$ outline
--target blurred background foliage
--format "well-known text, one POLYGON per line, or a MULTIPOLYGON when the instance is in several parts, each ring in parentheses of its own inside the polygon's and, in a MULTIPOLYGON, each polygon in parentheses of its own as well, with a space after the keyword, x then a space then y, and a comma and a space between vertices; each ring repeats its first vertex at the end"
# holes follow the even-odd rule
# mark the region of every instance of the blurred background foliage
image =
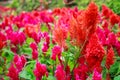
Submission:
MULTIPOLYGON (((72 7, 76 6, 80 9, 82 9, 86 8, 86 6, 90 3, 88 2, 94 1, 99 7, 101 10, 101 5, 104 4, 108 6, 110 8, 116 13, 120 15, 120 0, 8 0, 9 1, 11 1, 8 5, 9 7, 16 8, 16 12, 18 13, 22 11, 26 11, 39 10, 48 9, 52 9, 57 7, 61 7, 59 8, 64 7, 72 7), (70 4, 68 4, 72 1, 74 1, 70 4), (68 1, 66 4, 65 1, 68 1)), ((2 0, 0 0, 0 1, 4 1, 2 0)), ((6 1, 8 1, 6 0, 4 0, 6 1)))

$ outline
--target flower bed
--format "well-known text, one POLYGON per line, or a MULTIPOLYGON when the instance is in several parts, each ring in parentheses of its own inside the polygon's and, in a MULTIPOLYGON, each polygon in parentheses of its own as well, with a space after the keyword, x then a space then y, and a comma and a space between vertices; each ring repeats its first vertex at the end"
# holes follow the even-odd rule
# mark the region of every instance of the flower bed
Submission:
POLYGON ((23 12, 16 16, 12 15, 5 17, 4 18, 0 25, 0 79, 5 80, 24 80, 22 79, 29 80, 84 80, 119 80, 120 68, 119 69, 120 43, 120 16, 117 15, 111 10, 104 5, 103 4, 102 9, 103 10, 99 11, 97 5, 93 2, 88 5, 87 10, 78 10, 76 6, 74 9, 68 8, 57 8, 53 10, 36 11, 28 12, 23 12))

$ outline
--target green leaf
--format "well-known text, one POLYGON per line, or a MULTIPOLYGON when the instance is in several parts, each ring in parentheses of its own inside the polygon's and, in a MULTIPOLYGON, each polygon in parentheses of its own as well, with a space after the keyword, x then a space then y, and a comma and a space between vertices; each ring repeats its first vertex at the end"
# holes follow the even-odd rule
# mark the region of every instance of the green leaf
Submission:
POLYGON ((26 79, 30 80, 31 78, 30 72, 29 74, 28 72, 24 70, 25 71, 22 71, 19 75, 20 77, 26 79))
POLYGON ((114 80, 120 80, 120 75, 119 75, 115 77, 114 80))
POLYGON ((48 76, 48 79, 46 80, 55 80, 57 79, 53 76, 48 76))

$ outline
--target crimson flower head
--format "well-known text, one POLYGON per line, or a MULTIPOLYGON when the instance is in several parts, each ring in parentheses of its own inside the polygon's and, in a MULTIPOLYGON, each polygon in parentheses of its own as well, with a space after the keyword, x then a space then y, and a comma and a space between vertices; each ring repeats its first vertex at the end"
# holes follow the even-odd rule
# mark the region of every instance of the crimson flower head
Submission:
POLYGON ((32 59, 35 60, 38 58, 38 51, 37 50, 33 50, 32 53, 32 59))
POLYGON ((39 33, 33 32, 31 35, 31 36, 37 44, 38 43, 39 43, 41 39, 41 35, 39 33))
POLYGON ((117 15, 113 13, 113 14, 110 15, 110 21, 111 25, 115 25, 115 24, 119 23, 119 16, 117 16, 117 15))
POLYGON ((95 32, 90 38, 88 44, 86 46, 86 51, 85 49, 86 53, 86 56, 85 56, 88 67, 92 70, 93 70, 95 66, 100 65, 103 58, 105 54, 105 53, 104 49, 102 45, 99 41, 98 37, 95 32))
POLYGON ((36 78, 36 80, 42 80, 42 76, 46 76, 44 75, 48 76, 48 74, 47 69, 45 64, 41 64, 41 63, 37 61, 36 64, 36 66, 34 70, 33 71, 34 74, 36 78))
POLYGON ((62 66, 60 65, 58 65, 55 72, 55 76, 57 80, 66 80, 65 77, 66 74, 65 71, 64 71, 62 66))
POLYGON ((84 27, 85 27, 91 32, 88 34, 91 34, 95 32, 97 23, 98 23, 98 17, 99 19, 98 14, 98 8, 96 4, 92 2, 88 5, 88 7, 85 11, 83 17, 83 23, 82 23, 84 27))
POLYGON ((24 66, 26 62, 26 58, 23 56, 25 55, 19 56, 16 54, 15 53, 14 59, 14 63, 19 72, 21 71, 24 66))
POLYGON ((110 47, 107 52, 106 63, 107 64, 105 64, 107 69, 110 69, 110 67, 114 62, 114 51, 112 47, 110 47))
POLYGON ((115 46, 117 42, 117 38, 115 34, 112 32, 108 34, 107 44, 110 45, 115 46))
POLYGON ((36 43, 34 42, 33 41, 30 45, 30 48, 33 50, 37 50, 38 47, 36 43))
POLYGON ((5 45, 6 44, 6 40, 7 40, 5 35, 0 32, 0 49, 2 49, 5 45))
POLYGON ((62 51, 61 47, 56 45, 57 46, 54 46, 52 50, 52 54, 51 58, 52 60, 56 60, 57 55, 59 59, 60 58, 62 51))
POLYGON ((34 59, 34 60, 38 58, 38 47, 36 43, 34 42, 33 41, 30 45, 30 47, 32 50, 32 59, 34 59))
POLYGON ((18 78, 19 74, 19 73, 18 69, 16 69, 13 63, 10 65, 10 69, 9 67, 7 76, 9 76, 11 80, 19 80, 19 76, 18 78))
POLYGON ((46 53, 49 47, 50 46, 46 43, 48 42, 44 42, 43 44, 42 51, 44 53, 46 53))
POLYGON ((107 6, 103 5, 102 6, 102 16, 106 17, 104 18, 109 18, 112 13, 113 13, 107 6))
POLYGON ((88 69, 87 65, 83 64, 81 64, 76 68, 74 70, 74 79, 77 80, 86 80, 88 76, 87 74, 88 70, 88 69))
POLYGON ((22 32, 14 32, 10 34, 9 37, 9 38, 11 42, 11 44, 15 45, 15 46, 19 44, 21 45, 25 42, 26 38, 25 34, 22 32), (13 36, 14 36, 14 37, 13 38, 13 36))

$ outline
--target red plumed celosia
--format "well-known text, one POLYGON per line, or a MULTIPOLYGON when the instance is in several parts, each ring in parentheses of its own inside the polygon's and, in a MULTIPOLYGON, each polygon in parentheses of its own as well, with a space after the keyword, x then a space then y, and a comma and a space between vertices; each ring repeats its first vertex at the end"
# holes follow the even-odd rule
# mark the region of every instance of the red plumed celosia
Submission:
POLYGON ((102 45, 99 41, 98 37, 95 32, 90 38, 88 43, 86 47, 86 51, 85 49, 86 55, 85 56, 87 64, 91 71, 92 70, 95 68, 95 67, 100 65, 103 58, 105 54, 105 53, 104 49, 102 45))
POLYGON ((106 63, 107 64, 105 64, 107 69, 110 69, 110 67, 114 62, 114 51, 112 47, 110 47, 107 52, 106 63))
POLYGON ((88 5, 88 7, 85 11, 83 15, 83 20, 82 25, 87 28, 88 31, 90 31, 88 34, 88 35, 94 33, 96 29, 96 27, 98 20, 98 8, 96 4, 92 2, 88 5))
MULTIPOLYGON (((73 16, 70 21, 69 31, 70 35, 71 41, 72 44, 77 46, 80 47, 81 47, 81 46, 84 42, 86 38, 86 30, 83 26, 82 28, 82 25, 78 24, 80 23, 78 22, 77 21, 73 16)), ((81 16, 80 14, 78 19, 80 20, 81 16)))
POLYGON ((60 46, 64 48, 66 45, 65 41, 67 37, 67 31, 62 27, 56 26, 53 31, 53 38, 56 43, 60 46))

